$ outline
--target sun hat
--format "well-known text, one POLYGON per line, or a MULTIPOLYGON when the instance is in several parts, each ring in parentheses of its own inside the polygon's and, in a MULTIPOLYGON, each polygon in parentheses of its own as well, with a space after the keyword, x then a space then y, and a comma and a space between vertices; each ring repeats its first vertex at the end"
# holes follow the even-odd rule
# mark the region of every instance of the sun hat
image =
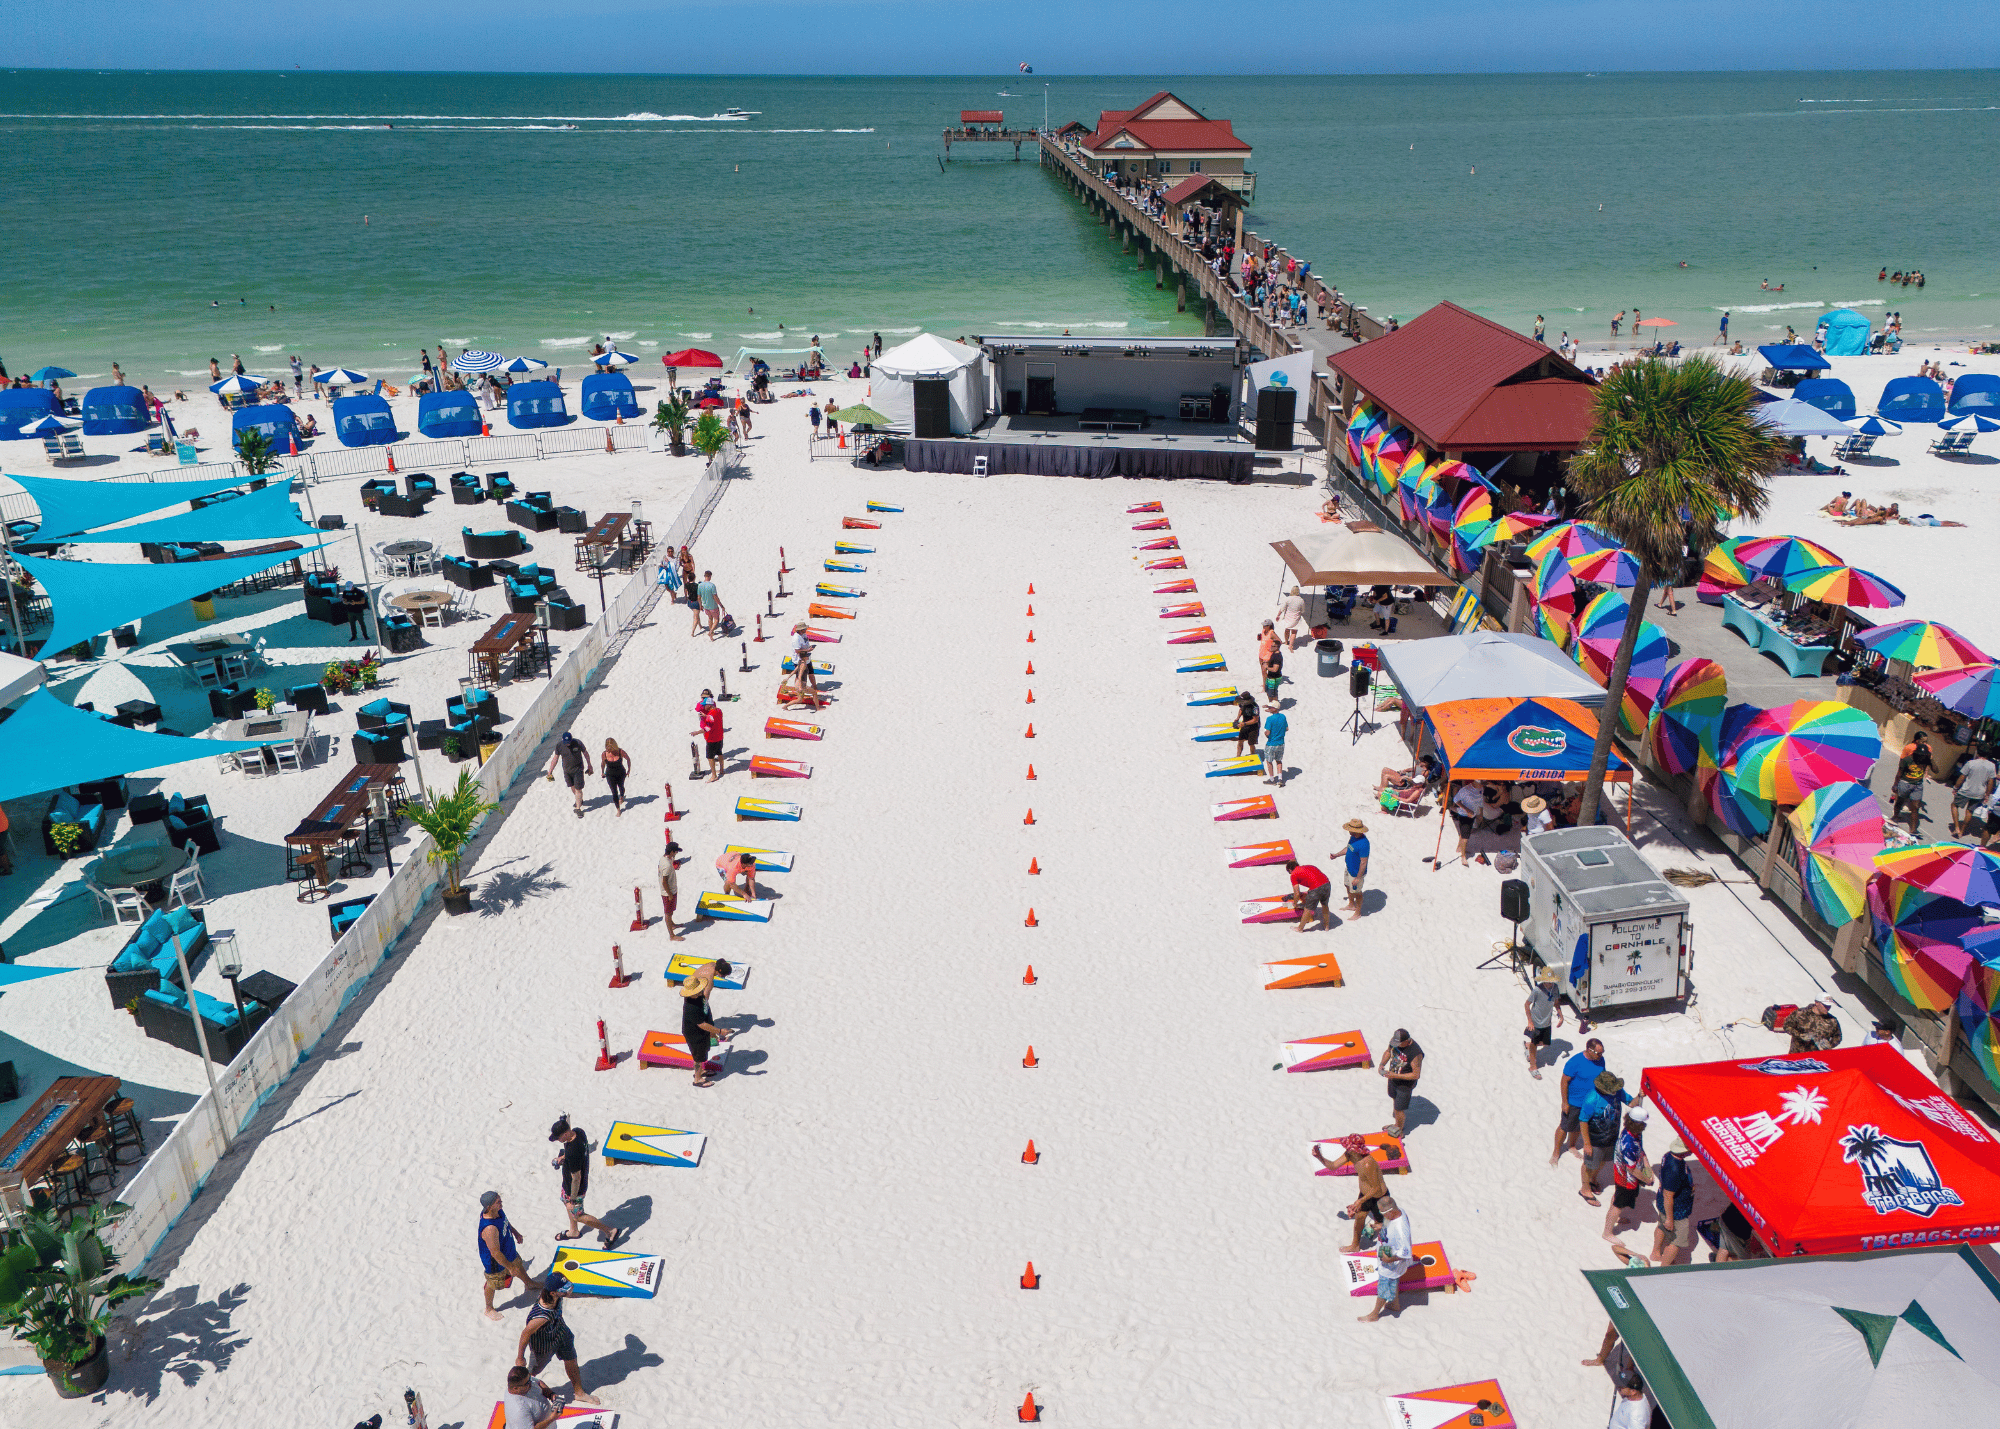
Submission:
POLYGON ((1599 1073, 1593 1082, 1596 1090, 1607 1095, 1622 1090, 1624 1083, 1623 1079, 1610 1071, 1606 1070, 1599 1073))
POLYGON ((1558 975, 1553 968, 1545 966, 1537 971, 1536 980, 1539 984, 1554 985, 1559 981, 1558 975))
POLYGON ((1532 815, 1545 811, 1548 806, 1547 801, 1539 796, 1532 796, 1522 801, 1521 808, 1524 813, 1532 815))
POLYGON ((1367 833, 1366 823, 1357 817, 1349 820, 1343 825, 1344 830, 1354 833, 1367 833))
POLYGON ((1689 1154, 1689 1149, 1682 1138, 1677 1137, 1673 1143, 1668 1146, 1665 1155, 1684 1156, 1689 1154))
POLYGON ((1344 1151, 1357 1159, 1368 1155, 1369 1151, 1364 1138, 1359 1134, 1348 1134, 1341 1139, 1341 1145, 1344 1151))

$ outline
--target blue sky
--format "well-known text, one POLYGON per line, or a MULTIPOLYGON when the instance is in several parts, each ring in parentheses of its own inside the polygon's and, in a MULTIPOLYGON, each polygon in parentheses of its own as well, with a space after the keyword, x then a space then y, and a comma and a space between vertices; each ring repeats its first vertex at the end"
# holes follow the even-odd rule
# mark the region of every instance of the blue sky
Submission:
POLYGON ((1808 6, 1750 5, 1738 0, 1409 0, 1387 6, 1339 0, 1335 3, 1237 7, 1206 0, 1152 0, 1137 6, 1004 0, 996 5, 904 0, 870 4, 784 0, 605 0, 587 5, 550 5, 521 0, 392 0, 225 5, 196 0, 70 0, 8 8, 9 63, 45 68, 436 70, 636 73, 1005 74, 1025 60, 1045 74, 1272 73, 1971 68, 2000 67, 2000 7, 1975 5, 1905 11, 1870 0, 1819 0, 1808 6))

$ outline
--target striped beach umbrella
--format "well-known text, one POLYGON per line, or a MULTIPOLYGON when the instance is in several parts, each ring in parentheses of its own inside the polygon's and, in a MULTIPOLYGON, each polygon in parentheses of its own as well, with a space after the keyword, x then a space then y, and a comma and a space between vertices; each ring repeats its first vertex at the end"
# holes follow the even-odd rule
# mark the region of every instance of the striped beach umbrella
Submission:
POLYGON ((1376 448, 1374 476, 1379 492, 1385 499, 1393 496, 1402 470, 1412 449, 1413 437, 1407 428, 1398 426, 1386 432, 1376 448))
POLYGON ((1494 518, 1494 510, 1491 493, 1482 487, 1474 486, 1465 491, 1457 503, 1452 524, 1455 529, 1469 532, 1491 524, 1494 518))
POLYGON ((1802 883, 1816 911, 1828 925, 1839 927, 1866 913, 1866 887, 1875 870, 1874 860, 1885 841, 1885 820, 1879 803, 1865 784, 1846 780, 1811 792, 1789 816, 1795 837, 1802 883))
POLYGON ((311 373, 312 380, 323 385, 336 386, 361 384, 369 380, 367 375, 350 369, 336 368, 335 369, 315 370, 311 373))
POLYGON ((499 370, 504 362, 502 356, 496 352, 467 349, 450 360, 450 370, 463 373, 479 373, 499 370))
POLYGON ((1721 764, 1732 773, 1738 787, 1776 805, 1797 806, 1812 791, 1840 782, 1866 780, 1882 752, 1881 735, 1872 718, 1863 710, 1835 701, 1800 700, 1761 712, 1745 726, 1721 764))
POLYGON ((1860 435, 1877 436, 1900 434, 1903 429, 1902 424, 1878 414, 1873 414, 1848 420, 1846 424, 1850 430, 1860 435))
POLYGON ((1758 576, 1748 569, 1736 555, 1737 548, 1751 538, 1739 537, 1722 541, 1708 553, 1697 588, 1697 598, 1707 604, 1720 604, 1724 596, 1748 584, 1758 576))
POLYGON ((1575 579, 1613 588, 1629 589, 1637 584, 1639 565, 1637 558, 1621 547, 1587 553, 1570 559, 1570 572, 1575 579))
MULTIPOLYGON (((1581 667, 1601 684, 1607 685, 1628 616, 1630 602, 1615 591, 1601 592, 1577 615, 1574 641, 1570 652, 1581 667)), ((1670 646, 1665 634, 1650 622, 1643 621, 1634 648, 1620 711, 1621 724, 1634 738, 1643 734, 1666 677, 1670 646)))
POLYGON ((40 437, 63 434, 77 430, 77 424, 63 419, 49 413, 33 423, 19 429, 23 437, 40 437))
POLYGON ((1429 480, 1430 453, 1420 445, 1413 447, 1397 475, 1396 492, 1402 516, 1407 523, 1421 520, 1431 500, 1438 493, 1435 483, 1429 480))
POLYGON ((1692 658, 1679 662, 1667 674, 1656 697, 1649 733, 1656 761, 1671 774, 1689 775, 1697 768, 1705 738, 1711 743, 1727 704, 1727 681, 1723 667, 1712 659, 1692 658))
POLYGON ((209 390, 214 393, 246 395, 256 393, 269 383, 270 379, 253 375, 235 374, 209 386, 209 390))
POLYGON ((615 368, 633 364, 637 359, 631 355, 613 348, 602 353, 594 355, 591 359, 595 364, 615 368))
POLYGON ((513 374, 520 374, 532 371, 546 369, 550 364, 544 360, 526 355, 508 359, 500 370, 513 374))
POLYGON ((2000 717, 2000 682, 1995 676, 2000 667, 1989 663, 1916 673, 1912 681, 1951 709, 1974 719, 2000 717))
POLYGON ((1734 553, 1738 562, 1749 572, 1781 581, 1806 572, 1841 566, 1843 562, 1834 552, 1819 543, 1795 536, 1751 537, 1738 544, 1734 553))
POLYGON ((1937 622, 1906 620, 1878 626, 1854 634, 1856 642, 1888 659, 1904 661, 1919 669, 1956 669, 1993 662, 1976 645, 1950 627, 1937 622))
POLYGON ((1950 1007, 1967 978, 1974 959, 1960 944, 1966 935, 1984 926, 1979 910, 1943 895, 1927 892, 1879 873, 1867 886, 1867 904, 1885 974, 1898 993, 1925 1012, 1941 1012, 1950 1007))
POLYGON ((1984 848, 1951 841, 1934 841, 1879 851, 1874 860, 1875 867, 1897 881, 1971 905, 2000 905, 2000 857, 1984 848))
POLYGON ((1836 605, 1858 608, 1884 608, 1902 605, 1905 599, 1903 591, 1880 577, 1858 568, 1845 565, 1809 571, 1789 577, 1783 583, 1787 589, 1812 599, 1836 605))
POLYGON ((2000 1013, 2000 925, 1987 925, 1964 934, 1960 944, 1973 958, 1954 1002, 1962 1032, 1976 1060, 1989 1078, 2000 1084, 2000 1013))
POLYGON ((1539 561, 1550 551, 1558 551, 1567 558, 1618 547, 1620 543, 1600 526, 1584 521, 1564 521, 1546 528, 1525 547, 1525 554, 1531 559, 1539 561))
POLYGON ((1984 433, 2000 430, 2000 420, 1981 412, 1966 411, 1945 417, 1938 422, 1939 427, 1949 430, 1967 429, 1976 433, 1984 433))
MULTIPOLYGON (((1364 402, 1358 404, 1347 425, 1346 438, 1350 459, 1356 466, 1365 468, 1366 464, 1363 449, 1364 440, 1379 426, 1379 414, 1372 404, 1364 402)), ((662 359, 670 366, 675 365, 667 358, 662 359)))

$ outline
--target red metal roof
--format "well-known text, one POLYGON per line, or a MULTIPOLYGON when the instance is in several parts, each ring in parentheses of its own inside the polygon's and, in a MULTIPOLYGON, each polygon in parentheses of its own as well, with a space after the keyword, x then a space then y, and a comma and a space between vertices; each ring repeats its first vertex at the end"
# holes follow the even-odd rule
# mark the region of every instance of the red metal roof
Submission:
POLYGON ((1217 198, 1241 204, 1240 196, 1212 176, 1204 175, 1195 175, 1176 184, 1163 195, 1164 202, 1171 204, 1184 203, 1211 187, 1215 188, 1217 198))
POLYGON ((1555 450, 1579 447, 1588 429, 1595 382, 1546 345, 1445 301, 1385 336, 1333 355, 1328 362, 1379 404, 1389 409, 1435 450, 1555 450))
POLYGON ((977 123, 986 124, 997 124, 1002 122, 1004 111, 992 110, 961 110, 960 115, 960 123, 969 124, 977 123))
POLYGON ((1148 150, 1178 152, 1249 152, 1252 147, 1235 136, 1229 120, 1210 120, 1206 118, 1153 120, 1144 118, 1145 112, 1170 99, 1199 116, 1199 112, 1168 91, 1159 91, 1129 111, 1101 111, 1097 130, 1081 142, 1086 149, 1099 150, 1122 130, 1148 150))

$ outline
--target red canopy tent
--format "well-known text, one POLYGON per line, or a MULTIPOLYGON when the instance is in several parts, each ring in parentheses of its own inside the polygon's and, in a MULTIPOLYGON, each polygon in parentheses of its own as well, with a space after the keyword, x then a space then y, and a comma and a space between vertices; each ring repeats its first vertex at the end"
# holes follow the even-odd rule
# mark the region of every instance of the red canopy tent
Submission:
POLYGON ((1880 1044, 1811 1054, 1648 1068, 1642 1087, 1757 1229, 1760 1237, 1777 1255, 1852 1253, 1910 1246, 2000 1240, 2000 1143, 1893 1047, 1880 1044))
POLYGON ((688 368, 692 369, 723 368, 725 364, 719 355, 705 350, 689 348, 665 355, 661 357, 662 364, 670 369, 688 368))

